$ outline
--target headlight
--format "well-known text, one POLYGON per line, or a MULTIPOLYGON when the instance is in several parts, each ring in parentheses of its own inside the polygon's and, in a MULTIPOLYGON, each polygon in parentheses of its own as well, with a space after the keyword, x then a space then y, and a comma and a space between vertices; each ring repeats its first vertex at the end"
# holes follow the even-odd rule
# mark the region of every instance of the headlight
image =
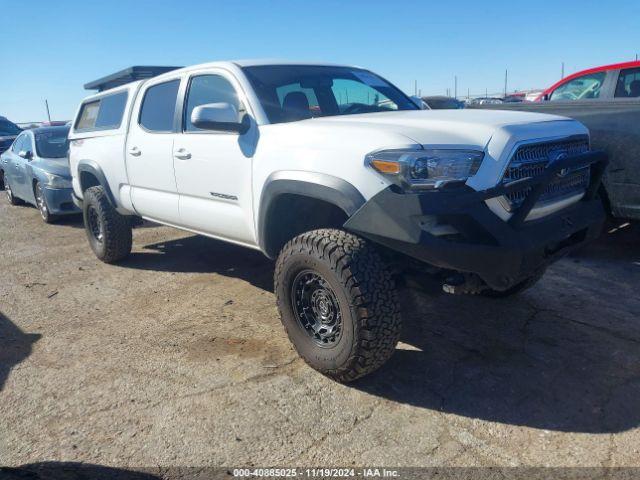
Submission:
POLYGON ((63 177, 58 176, 47 172, 44 173, 47 179, 47 185, 52 188, 60 188, 58 189, 67 188, 71 188, 72 186, 71 181, 63 177))
POLYGON ((377 171, 405 189, 413 190, 422 189, 436 189, 453 182, 463 182, 476 173, 482 161, 484 153, 480 151, 468 150, 440 149, 420 149, 384 150, 367 154, 365 162, 377 171))

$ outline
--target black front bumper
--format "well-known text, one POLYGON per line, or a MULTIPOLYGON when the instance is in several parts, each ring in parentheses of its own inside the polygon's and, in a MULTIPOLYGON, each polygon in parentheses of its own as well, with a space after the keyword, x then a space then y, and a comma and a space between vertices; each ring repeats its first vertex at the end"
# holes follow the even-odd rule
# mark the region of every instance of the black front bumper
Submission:
POLYGON ((505 290, 542 270, 557 259, 598 236, 602 228, 605 217, 601 201, 595 197, 608 161, 603 152, 590 152, 558 161, 549 165, 543 174, 534 178, 527 178, 479 192, 466 187, 417 193, 403 193, 391 187, 380 192, 359 209, 345 224, 345 228, 391 249, 443 269, 477 274, 492 289, 505 290), (536 220, 525 221, 546 186, 563 169, 589 165, 591 169, 591 183, 582 200, 557 212, 536 220), (529 190, 528 196, 508 221, 504 221, 491 211, 484 201, 522 190, 529 190))

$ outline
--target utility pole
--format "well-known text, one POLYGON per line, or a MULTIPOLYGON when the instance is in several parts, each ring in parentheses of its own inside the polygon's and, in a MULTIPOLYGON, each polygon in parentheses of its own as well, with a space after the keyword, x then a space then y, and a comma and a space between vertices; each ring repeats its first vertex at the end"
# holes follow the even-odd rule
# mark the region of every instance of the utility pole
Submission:
POLYGON ((458 83, 457 82, 457 76, 454 76, 454 98, 457 99, 457 87, 458 83))
POLYGON ((565 75, 565 64, 566 63, 562 62, 561 67, 561 79, 563 79, 565 75))
POLYGON ((45 104, 47 113, 48 121, 51 122, 50 112, 49 109, 48 102, 45 98, 45 104))
POLYGON ((507 94, 508 76, 508 70, 505 70, 505 74, 504 91, 504 95, 506 98, 507 94))
POLYGON ((417 96, 418 92, 417 85, 417 80, 414 80, 414 96, 417 96))
POLYGON ((467 100, 470 100, 470 89, 468 88, 467 100))
POLYGON ((636 53, 635 58, 636 61, 638 61, 638 53, 636 53))

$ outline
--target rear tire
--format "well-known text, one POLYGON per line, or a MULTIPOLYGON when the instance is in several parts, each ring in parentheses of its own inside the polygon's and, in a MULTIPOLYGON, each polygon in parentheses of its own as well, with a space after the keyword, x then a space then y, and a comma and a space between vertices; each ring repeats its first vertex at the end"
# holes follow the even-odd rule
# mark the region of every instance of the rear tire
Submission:
POLYGON ((275 271, 275 289, 281 320, 290 339, 299 354, 312 368, 340 382, 349 382, 375 371, 391 357, 401 334, 401 319, 394 281, 379 255, 367 241, 355 235, 336 229, 320 229, 299 235, 285 245, 278 258, 275 271))
POLYGON ((5 193, 10 204, 14 206, 23 204, 23 201, 14 195, 12 190, 8 182, 5 182, 5 193))
POLYGON ((132 230, 128 218, 118 213, 108 198, 104 187, 100 186, 89 187, 84 193, 83 214, 85 229, 91 247, 97 257, 105 263, 114 263, 126 257, 130 254, 132 246, 132 230))
POLYGON ((58 217, 50 213, 46 198, 39 182, 34 186, 34 194, 36 201, 36 205, 39 211, 44 222, 48 224, 54 223, 58 218, 58 217))

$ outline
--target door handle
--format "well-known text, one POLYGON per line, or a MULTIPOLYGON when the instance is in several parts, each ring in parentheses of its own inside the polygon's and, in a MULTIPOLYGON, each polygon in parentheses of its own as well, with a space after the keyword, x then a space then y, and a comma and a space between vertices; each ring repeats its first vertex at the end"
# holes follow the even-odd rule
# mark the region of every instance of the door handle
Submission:
POLYGON ((174 157, 181 160, 187 160, 191 158, 191 153, 189 153, 186 149, 182 148, 181 148, 175 152, 174 153, 174 157))
POLYGON ((135 147, 130 148, 128 152, 129 152, 129 154, 136 157, 141 155, 142 153, 139 148, 134 146, 135 147))

